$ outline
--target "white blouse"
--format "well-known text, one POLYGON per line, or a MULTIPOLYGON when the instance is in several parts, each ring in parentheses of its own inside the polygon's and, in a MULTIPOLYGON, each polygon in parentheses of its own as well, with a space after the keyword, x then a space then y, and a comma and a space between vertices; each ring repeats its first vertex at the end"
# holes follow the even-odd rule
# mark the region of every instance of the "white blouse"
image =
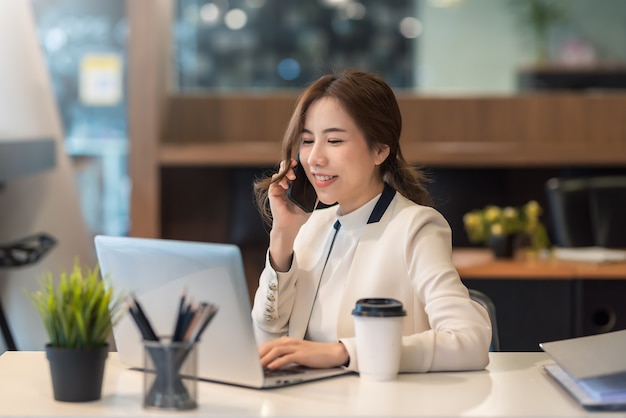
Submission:
POLYGON ((359 365, 354 334, 354 322, 351 313, 358 299, 366 297, 394 298, 402 302, 407 313, 403 321, 402 354, 400 368, 401 372, 418 372, 452 370, 475 370, 484 368, 489 360, 488 352, 491 336, 489 317, 484 308, 472 301, 457 272, 451 257, 451 230, 444 217, 433 208, 418 205, 386 186, 381 196, 363 207, 363 213, 356 211, 342 219, 343 225, 337 234, 337 246, 331 251, 329 274, 322 273, 334 231, 333 226, 337 220, 337 208, 317 209, 301 228, 295 241, 292 265, 288 272, 275 272, 269 261, 269 252, 266 253, 266 267, 261 274, 252 312, 255 336, 259 344, 287 335, 292 338, 313 338, 317 341, 341 341, 350 355, 348 369, 358 371, 359 365), (324 283, 317 286, 323 275, 324 283))
POLYGON ((380 196, 379 193, 375 198, 351 213, 337 217, 340 226, 335 235, 335 228, 333 228, 328 237, 330 247, 333 239, 332 247, 328 255, 328 259, 322 272, 306 334, 305 339, 313 341, 326 342, 334 342, 338 341, 337 330, 337 321, 346 282, 360 237, 370 215, 380 196))

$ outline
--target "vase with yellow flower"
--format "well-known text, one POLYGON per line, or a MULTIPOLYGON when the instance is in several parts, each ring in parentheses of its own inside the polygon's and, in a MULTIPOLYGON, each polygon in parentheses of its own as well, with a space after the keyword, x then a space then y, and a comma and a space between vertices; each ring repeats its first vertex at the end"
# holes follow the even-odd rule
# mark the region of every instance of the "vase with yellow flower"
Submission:
POLYGON ((482 209, 475 209, 465 214, 463 218, 464 226, 470 242, 484 244, 492 249, 496 258, 512 258, 517 248, 526 248, 534 252, 549 247, 550 243, 545 228, 540 219, 542 209, 536 201, 532 200, 520 208, 511 206, 501 207, 493 205, 488 205, 482 209))

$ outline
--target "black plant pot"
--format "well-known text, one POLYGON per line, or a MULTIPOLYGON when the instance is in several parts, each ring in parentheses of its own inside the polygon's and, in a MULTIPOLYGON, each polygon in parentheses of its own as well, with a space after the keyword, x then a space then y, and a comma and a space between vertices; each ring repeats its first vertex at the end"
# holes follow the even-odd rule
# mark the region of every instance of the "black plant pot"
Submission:
POLYGON ((97 400, 101 399, 101 391, 104 374, 105 363, 108 353, 108 344, 99 347, 86 349, 57 348, 46 344, 46 354, 49 361, 54 395, 54 400, 68 402, 84 402, 97 400))
POLYGON ((500 259, 509 259, 513 258, 514 254, 515 246, 515 235, 494 235, 490 237, 490 246, 494 253, 495 258, 500 259))

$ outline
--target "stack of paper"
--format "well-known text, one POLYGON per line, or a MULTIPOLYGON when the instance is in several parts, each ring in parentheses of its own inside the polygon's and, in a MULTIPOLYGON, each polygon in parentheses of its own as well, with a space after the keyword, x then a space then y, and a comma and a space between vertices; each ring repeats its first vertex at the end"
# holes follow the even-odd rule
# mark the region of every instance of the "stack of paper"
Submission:
POLYGON ((626 262, 626 251, 622 250, 605 248, 603 247, 577 247, 575 248, 555 248, 553 251, 556 259, 564 260, 590 262, 596 263, 617 262, 626 262))

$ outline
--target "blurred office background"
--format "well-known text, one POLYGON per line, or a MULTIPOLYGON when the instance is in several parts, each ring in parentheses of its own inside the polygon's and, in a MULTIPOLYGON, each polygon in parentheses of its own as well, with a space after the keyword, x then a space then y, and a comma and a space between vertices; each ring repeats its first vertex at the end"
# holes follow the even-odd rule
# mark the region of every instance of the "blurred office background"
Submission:
POLYGON ((65 0, 32 0, 37 26, 38 36, 47 64, 65 135, 65 149, 75 163, 81 206, 86 222, 92 232, 124 236, 128 230, 129 183, 127 165, 128 146, 125 85, 126 48, 128 35, 126 20, 126 0, 97 1, 65 0))
MULTIPOLYGON (((576 65, 600 63, 620 64, 626 62, 626 3, 620 0, 550 0, 543 2, 519 0, 217 0, 175 0, 171 29, 173 78, 172 89, 181 92, 298 89, 325 72, 354 66, 379 73, 394 87, 423 93, 478 94, 508 94, 519 90, 519 69, 537 61, 532 20, 528 15, 532 3, 546 3, 564 12, 548 28, 546 41, 547 61, 576 65)), ((81 204, 86 222, 93 233, 124 235, 129 232, 129 204, 127 96, 126 82, 128 29, 126 17, 126 0, 32 0, 39 38, 48 66, 64 129, 66 150, 75 163, 81 204)))
MULTIPOLYGON (((397 90, 430 95, 512 95, 528 87, 524 69, 538 65, 555 64, 572 68, 604 67, 622 69, 626 60, 626 2, 620 0, 203 0, 172 0, 170 92, 177 93, 297 91, 324 72, 354 67, 379 73, 397 90), (546 6, 555 13, 543 32, 532 17, 532 7, 546 6), (536 34, 545 34, 538 44, 536 34)), ((128 96, 127 86, 129 30, 127 15, 129 0, 30 0, 36 25, 37 36, 49 75, 62 127, 63 151, 69 156, 81 211, 89 234, 127 235, 130 230, 130 202, 128 96)), ((441 169, 435 174, 448 188, 432 190, 448 201, 453 196, 471 203, 474 196, 467 186, 476 180, 497 179, 503 172, 464 172, 441 169)), ((22 349, 40 349, 38 338, 17 337, 22 349)), ((458 213, 454 213, 455 243, 465 244, 458 213)), ((535 171, 517 170, 517 184, 533 178, 535 171)), ((589 90, 605 88, 593 84, 568 87, 589 90)), ((9 318, 19 316, 19 312, 9 312, 9 318)), ((3 292, 2 299, 16 297, 3 292)), ((444 213, 447 201, 440 201, 444 213)), ((0 27, 0 37, 8 35, 0 27)), ((622 79, 609 88, 619 87, 622 79)), ((0 244, 8 238, 0 236, 0 244)))

